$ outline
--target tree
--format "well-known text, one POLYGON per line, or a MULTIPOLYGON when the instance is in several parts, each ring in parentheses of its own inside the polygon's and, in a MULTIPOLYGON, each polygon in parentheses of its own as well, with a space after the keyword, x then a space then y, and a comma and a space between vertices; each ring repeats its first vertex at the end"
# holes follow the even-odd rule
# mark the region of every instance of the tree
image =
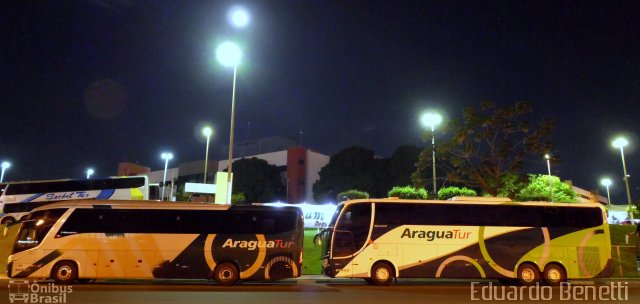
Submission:
POLYGON ((397 197, 403 199, 423 199, 423 200, 428 198, 428 192, 423 188, 416 188, 412 186, 406 186, 402 187, 396 186, 391 189, 388 193, 388 197, 397 197))
POLYGON ((555 176, 530 174, 529 177, 530 182, 516 195, 516 201, 543 201, 566 202, 576 202, 576 194, 569 184, 561 182, 559 178, 555 176))
MULTIPOLYGON (((444 129, 445 134, 450 134, 449 140, 445 141, 436 148, 436 158, 441 172, 446 172, 446 180, 472 188, 478 188, 492 196, 497 196, 500 189, 504 186, 505 178, 512 174, 520 176, 523 163, 527 157, 539 157, 549 150, 553 144, 549 141, 554 126, 551 121, 543 120, 537 124, 533 123, 531 115, 532 109, 527 103, 519 102, 511 106, 499 107, 488 101, 482 103, 479 109, 469 107, 464 110, 462 122, 451 121, 444 129)), ((414 184, 419 185, 429 181, 427 174, 431 168, 431 151, 428 147, 420 154, 417 171, 413 176, 414 184)), ((429 132, 425 132, 425 139, 430 138, 429 132)))
POLYGON ((379 162, 374 157, 374 151, 358 146, 352 146, 341 151, 331 157, 329 163, 320 170, 319 174, 320 178, 313 186, 314 200, 319 201, 334 200, 338 193, 351 189, 358 189, 369 193, 376 196, 376 169, 380 167, 379 162))
POLYGON ((233 162, 233 169, 234 178, 233 187, 233 194, 243 193, 248 203, 259 202, 268 202, 280 199, 284 199, 286 195, 285 189, 280 172, 277 166, 271 165, 264 160, 253 157, 248 159, 244 158, 233 162))
POLYGON ((396 149, 390 158, 388 163, 387 172, 389 176, 391 185, 407 185, 412 183, 411 176, 416 169, 417 160, 422 149, 419 147, 411 145, 402 145, 396 149))

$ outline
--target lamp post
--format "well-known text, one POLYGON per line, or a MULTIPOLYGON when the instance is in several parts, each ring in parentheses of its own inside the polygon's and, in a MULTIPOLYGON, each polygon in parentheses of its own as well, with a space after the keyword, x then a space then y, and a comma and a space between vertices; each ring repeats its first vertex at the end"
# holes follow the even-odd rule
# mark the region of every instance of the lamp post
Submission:
POLYGON ((173 158, 173 154, 171 153, 166 153, 166 152, 161 154, 161 158, 165 160, 164 172, 163 177, 162 195, 162 199, 164 202, 166 181, 167 174, 168 162, 173 158))
POLYGON ((612 146, 620 149, 621 156, 623 168, 624 178, 628 203, 629 213, 630 218, 633 224, 634 219, 633 214, 629 183, 629 175, 627 174, 626 165, 624 157, 624 147, 628 145, 629 143, 627 139, 623 137, 618 137, 612 142, 612 146))
POLYGON ((422 121, 423 125, 431 128, 432 138, 432 167, 433 189, 433 195, 437 197, 436 173, 436 169, 435 146, 435 126, 440 124, 442 121, 442 117, 440 114, 433 112, 428 112, 422 115, 422 121))
POLYGON ((7 161, 3 161, 1 165, 1 171, 0 178, 0 182, 2 182, 5 174, 6 169, 10 168, 11 167, 11 163, 7 161))
POLYGON ((239 47, 235 44, 231 42, 223 42, 216 50, 216 56, 219 62, 224 66, 233 68, 233 83, 232 88, 231 109, 230 130, 229 151, 227 169, 228 176, 227 183, 227 204, 231 203, 232 184, 231 180, 232 172, 233 148, 234 142, 235 104, 237 69, 242 57, 242 53, 239 47))
POLYGON ((94 172, 95 174, 94 169, 90 168, 88 168, 86 172, 86 178, 89 179, 90 179, 90 176, 94 174, 94 172))
POLYGON ((546 160, 548 172, 549 179, 550 195, 550 201, 553 202, 553 184, 550 166, 550 156, 549 154, 545 154, 544 156, 546 160))
POLYGON ((600 184, 606 187, 607 193, 608 204, 611 204, 610 193, 609 188, 612 183, 611 179, 607 178, 602 178, 600 184))
POLYGON ((204 136, 206 136, 206 148, 205 157, 204 172, 204 176, 203 183, 207 184, 206 183, 207 177, 208 157, 209 149, 210 138, 212 134, 213 130, 209 127, 204 127, 202 131, 204 136))

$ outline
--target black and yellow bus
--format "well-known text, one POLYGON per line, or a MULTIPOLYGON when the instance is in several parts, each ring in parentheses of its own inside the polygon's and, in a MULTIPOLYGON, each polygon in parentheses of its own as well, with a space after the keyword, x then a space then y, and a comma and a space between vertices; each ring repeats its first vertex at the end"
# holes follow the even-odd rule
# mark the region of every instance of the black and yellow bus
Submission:
POLYGON ((387 199, 367 199, 346 201, 340 204, 328 228, 319 235, 323 241, 323 273, 329 277, 362 278, 373 284, 386 286, 395 278, 476 278, 518 280, 525 285, 533 285, 544 279, 548 284, 557 285, 566 280, 609 276, 612 271, 610 236, 605 209, 598 204, 584 203, 554 203, 540 202, 514 203, 507 199, 487 198, 458 198, 452 201, 430 201, 387 199))
POLYGON ((8 277, 13 278, 44 279, 51 278, 60 283, 116 278, 155 279, 212 279, 223 285, 233 285, 239 280, 272 280, 297 277, 301 274, 303 242, 303 215, 298 207, 239 206, 186 203, 144 203, 132 201, 67 201, 47 205, 33 210, 21 224, 11 255, 8 260, 8 277))

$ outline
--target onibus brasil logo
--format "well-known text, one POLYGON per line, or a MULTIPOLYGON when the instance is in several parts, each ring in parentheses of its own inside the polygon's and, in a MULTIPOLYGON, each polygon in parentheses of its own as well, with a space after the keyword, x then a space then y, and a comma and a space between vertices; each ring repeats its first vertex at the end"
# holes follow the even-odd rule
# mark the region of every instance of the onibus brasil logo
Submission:
POLYGON ((67 294, 72 293, 72 286, 58 286, 53 283, 39 284, 36 282, 30 282, 27 280, 11 280, 8 285, 9 291, 9 302, 12 303, 67 303, 67 294))

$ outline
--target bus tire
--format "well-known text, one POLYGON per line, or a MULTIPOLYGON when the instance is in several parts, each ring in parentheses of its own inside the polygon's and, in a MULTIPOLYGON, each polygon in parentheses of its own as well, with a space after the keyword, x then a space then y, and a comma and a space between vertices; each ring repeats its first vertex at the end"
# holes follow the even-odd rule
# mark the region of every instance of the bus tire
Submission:
POLYGON ((389 285, 395 276, 395 273, 393 268, 389 263, 385 262, 378 262, 373 265, 371 272, 371 276, 370 280, 373 285, 382 286, 389 285))
POLYGON ((566 272, 562 266, 558 264, 554 263, 550 263, 544 268, 543 275, 543 279, 545 283, 551 286, 558 286, 567 279, 566 272))
POLYGON ((534 285, 539 282, 540 278, 540 273, 537 266, 531 263, 523 263, 518 267, 517 274, 517 278, 520 284, 526 286, 530 286, 534 285))
POLYGON ((226 286, 234 285, 238 280, 239 276, 239 272, 237 267, 232 263, 227 262, 217 265, 213 274, 213 278, 219 285, 226 286))
POLYGON ((58 284, 70 284, 74 283, 77 279, 78 275, 78 269, 76 264, 72 261, 64 260, 66 261, 61 261, 55 264, 52 269, 51 274, 52 279, 58 284))
POLYGON ((13 217, 9 216, 6 217, 1 220, 0 224, 6 224, 7 226, 15 222, 15 219, 13 217))

